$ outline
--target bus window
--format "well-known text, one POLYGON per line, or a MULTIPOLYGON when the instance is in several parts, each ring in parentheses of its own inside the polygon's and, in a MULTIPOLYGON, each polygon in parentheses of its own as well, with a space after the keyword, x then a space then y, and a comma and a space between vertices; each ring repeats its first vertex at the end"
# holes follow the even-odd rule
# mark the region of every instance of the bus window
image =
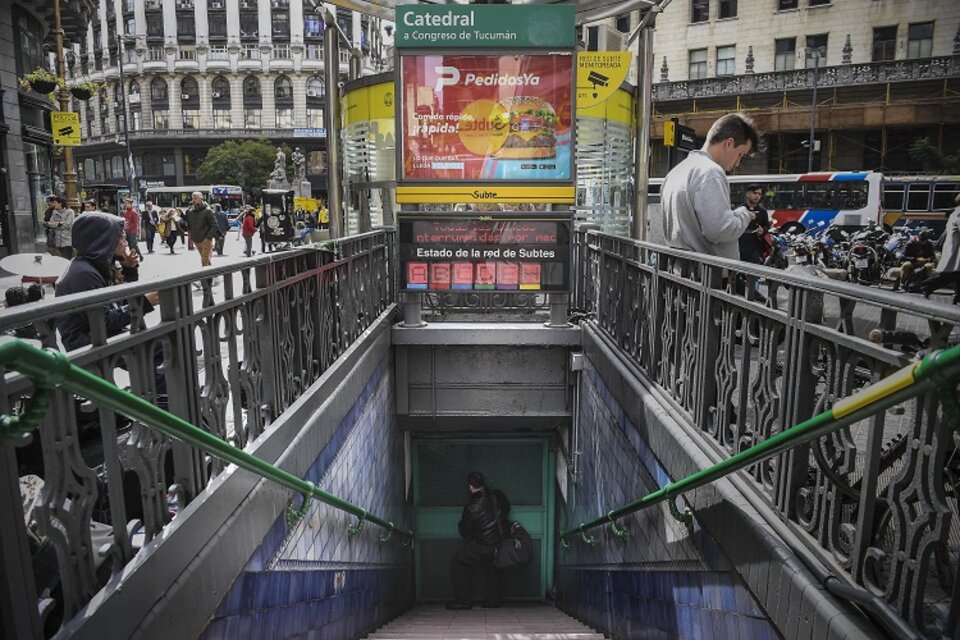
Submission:
POLYGON ((778 184, 771 186, 768 193, 773 209, 783 209, 788 210, 802 208, 799 204, 800 197, 802 193, 802 186, 798 184, 778 184))
POLYGON ((834 209, 861 209, 867 206, 868 195, 867 193, 869 186, 867 182, 847 182, 845 183, 836 183, 833 200, 829 208, 834 209))
POLYGON ((929 183, 915 183, 909 185, 907 200, 907 206, 906 210, 911 211, 929 211, 929 204, 931 187, 929 183))
POLYGON ((804 195, 802 208, 809 209, 827 209, 831 208, 829 202, 829 183, 823 182, 819 183, 808 183, 804 184, 804 195))
POLYGON ((903 211, 906 187, 903 183, 887 183, 884 185, 883 200, 883 208, 888 211, 903 211))
POLYGON ((951 210, 957 206, 955 199, 960 191, 960 183, 938 183, 934 185, 933 192, 932 210, 951 210))

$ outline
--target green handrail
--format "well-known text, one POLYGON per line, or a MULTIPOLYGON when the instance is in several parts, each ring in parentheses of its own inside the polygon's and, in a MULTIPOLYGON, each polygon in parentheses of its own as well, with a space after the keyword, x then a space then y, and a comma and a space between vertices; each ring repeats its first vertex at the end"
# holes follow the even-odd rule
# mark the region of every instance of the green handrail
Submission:
MULTIPOLYGON (((960 407, 955 388, 960 375, 960 345, 948 349, 934 352, 883 379, 836 403, 832 408, 775 435, 723 461, 656 490, 631 503, 560 533, 561 543, 566 544, 565 537, 579 535, 589 544, 595 540, 586 536, 587 530, 604 525, 611 525, 617 533, 616 520, 667 500, 673 500, 688 491, 713 482, 734 472, 762 461, 798 445, 825 435, 936 388, 941 391, 940 399, 946 420, 960 430, 960 407)), ((690 517, 675 513, 678 518, 690 517)))
POLYGON ((0 367, 18 371, 32 380, 36 390, 26 410, 19 416, 0 415, 0 438, 18 438, 30 433, 41 423, 48 407, 51 389, 59 387, 140 422, 216 457, 298 492, 303 496, 302 507, 288 511, 288 523, 296 522, 306 514, 312 498, 358 517, 358 521, 351 529, 351 534, 359 531, 365 521, 387 529, 387 534, 379 540, 386 542, 394 533, 412 539, 414 534, 409 530, 400 530, 391 522, 369 513, 364 509, 320 489, 311 482, 299 478, 224 441, 143 399, 137 397, 71 363, 66 354, 52 349, 40 349, 19 339, 3 338, 0 342, 0 367))

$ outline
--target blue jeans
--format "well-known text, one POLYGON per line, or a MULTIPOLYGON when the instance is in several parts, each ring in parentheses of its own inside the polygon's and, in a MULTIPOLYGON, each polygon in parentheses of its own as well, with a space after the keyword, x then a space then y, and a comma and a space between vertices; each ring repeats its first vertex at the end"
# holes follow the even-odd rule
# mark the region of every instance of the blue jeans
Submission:
POLYGON ((128 246, 131 249, 142 259, 143 255, 138 246, 138 235, 130 232, 126 232, 125 234, 128 246))

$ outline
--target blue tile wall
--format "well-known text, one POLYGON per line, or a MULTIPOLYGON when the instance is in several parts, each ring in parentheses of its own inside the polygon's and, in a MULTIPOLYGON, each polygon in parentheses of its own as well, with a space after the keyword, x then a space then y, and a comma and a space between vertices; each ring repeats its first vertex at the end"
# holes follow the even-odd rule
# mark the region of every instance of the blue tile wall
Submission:
MULTIPOLYGON (((671 517, 666 504, 641 511, 620 522, 628 527, 628 537, 621 539, 606 528, 590 531, 597 541, 591 546, 580 540, 570 540, 569 548, 559 548, 555 584, 558 607, 615 638, 730 638, 751 636, 751 640, 780 637, 752 595, 711 537, 694 521, 691 531, 671 517)), ((569 486, 566 500, 558 504, 562 529, 568 529, 668 484, 672 479, 640 436, 639 431, 613 397, 588 359, 581 382, 580 439, 577 481, 569 486)))
MULTIPOLYGON (((364 635, 410 607, 413 601, 411 553, 395 540, 380 544, 381 529, 371 525, 350 537, 346 529, 357 519, 315 501, 304 518, 289 530, 282 516, 275 522, 219 606, 202 637, 206 640, 245 638, 281 639, 298 638, 350 639, 364 635)), ((405 507, 403 437, 395 419, 391 360, 387 357, 382 361, 345 418, 339 424, 305 476, 322 489, 365 508, 405 528, 409 526, 405 507)))

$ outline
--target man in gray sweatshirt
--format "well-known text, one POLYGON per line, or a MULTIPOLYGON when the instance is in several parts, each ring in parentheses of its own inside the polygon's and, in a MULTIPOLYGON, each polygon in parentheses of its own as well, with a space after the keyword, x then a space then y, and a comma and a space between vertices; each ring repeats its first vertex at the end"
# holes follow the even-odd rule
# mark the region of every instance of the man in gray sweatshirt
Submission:
POLYGON ((742 157, 760 148, 761 138, 751 118, 734 112, 720 118, 710 128, 703 148, 690 154, 667 174, 662 187, 661 197, 664 220, 664 237, 669 246, 721 257, 739 260, 739 237, 756 215, 742 206, 731 210, 729 186, 726 174, 739 166, 742 157))

